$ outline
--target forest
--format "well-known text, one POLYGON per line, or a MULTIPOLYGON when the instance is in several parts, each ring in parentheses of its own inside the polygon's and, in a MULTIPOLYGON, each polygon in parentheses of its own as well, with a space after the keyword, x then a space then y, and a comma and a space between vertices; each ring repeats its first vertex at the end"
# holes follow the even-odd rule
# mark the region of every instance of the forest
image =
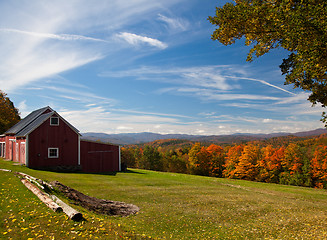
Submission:
POLYGON ((241 179, 246 180, 308 187, 323 188, 327 189, 327 133, 322 135, 311 137, 297 137, 293 136, 277 137, 259 141, 253 141, 239 144, 239 143, 219 145, 210 143, 194 142, 183 140, 172 139, 168 140, 159 140, 145 144, 124 146, 121 150, 122 163, 127 167, 170 172, 190 174, 222 178, 241 179))

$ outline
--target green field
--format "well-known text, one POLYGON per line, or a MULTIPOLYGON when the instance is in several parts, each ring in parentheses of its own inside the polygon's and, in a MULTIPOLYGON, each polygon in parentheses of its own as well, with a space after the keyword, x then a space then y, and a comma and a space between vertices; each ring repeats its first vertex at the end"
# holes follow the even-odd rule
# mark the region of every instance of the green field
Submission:
POLYGON ((0 167, 24 172, 47 181, 57 180, 88 195, 109 200, 121 201, 137 205, 141 209, 138 214, 127 217, 116 217, 94 214, 76 206, 85 216, 86 220, 81 222, 74 222, 66 217, 63 213, 55 213, 38 200, 12 173, 0 172, 0 239, 7 239, 140 239, 144 238, 165 239, 327 239, 327 191, 307 188, 225 179, 131 169, 127 172, 112 174, 59 173, 33 170, 21 166, 17 166, 8 161, 0 160, 0 167))

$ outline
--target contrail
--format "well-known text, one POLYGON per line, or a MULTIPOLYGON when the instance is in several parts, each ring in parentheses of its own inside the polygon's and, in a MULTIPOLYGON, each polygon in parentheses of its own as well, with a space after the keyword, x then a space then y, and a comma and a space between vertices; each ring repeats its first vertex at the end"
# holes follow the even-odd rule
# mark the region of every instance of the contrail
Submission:
POLYGON ((293 93, 280 87, 274 85, 267 82, 263 80, 256 79, 250 78, 240 77, 228 76, 224 76, 227 77, 237 79, 242 79, 252 81, 259 82, 265 85, 275 88, 290 94, 293 95, 297 95, 293 93))
POLYGON ((80 35, 68 34, 61 34, 43 33, 26 31, 15 29, 1 28, 3 29, 0 29, 1 32, 10 32, 15 33, 24 34, 36 37, 61 40, 66 41, 86 40, 87 41, 106 42, 108 42, 104 40, 80 35))

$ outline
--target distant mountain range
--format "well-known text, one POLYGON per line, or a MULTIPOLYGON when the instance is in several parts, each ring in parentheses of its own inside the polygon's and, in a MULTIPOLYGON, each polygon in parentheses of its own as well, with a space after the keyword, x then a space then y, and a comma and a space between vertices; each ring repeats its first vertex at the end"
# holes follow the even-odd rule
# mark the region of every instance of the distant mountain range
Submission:
POLYGON ((166 139, 182 139, 191 141, 204 142, 217 143, 221 144, 238 143, 250 141, 268 139, 274 137, 288 136, 289 135, 300 137, 316 136, 322 134, 327 133, 327 129, 317 129, 315 130, 302 132, 292 133, 282 133, 260 134, 243 134, 221 135, 216 135, 206 136, 198 135, 176 134, 160 134, 148 132, 138 133, 128 133, 114 134, 96 133, 92 132, 82 133, 82 139, 97 141, 108 142, 115 144, 121 145, 125 145, 138 144, 150 142, 157 140, 166 139))

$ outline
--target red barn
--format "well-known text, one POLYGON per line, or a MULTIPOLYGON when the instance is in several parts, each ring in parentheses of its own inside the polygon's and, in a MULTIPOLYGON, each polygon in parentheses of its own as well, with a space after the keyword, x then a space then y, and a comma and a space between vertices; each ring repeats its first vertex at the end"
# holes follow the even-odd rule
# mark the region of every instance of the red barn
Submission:
POLYGON ((120 155, 120 147, 116 145, 81 140, 79 131, 57 113, 49 107, 45 107, 34 111, 0 136, 0 157, 24 164, 30 168, 41 169, 64 170, 72 171, 75 170, 81 170, 84 172, 112 172, 121 170, 120 155))

